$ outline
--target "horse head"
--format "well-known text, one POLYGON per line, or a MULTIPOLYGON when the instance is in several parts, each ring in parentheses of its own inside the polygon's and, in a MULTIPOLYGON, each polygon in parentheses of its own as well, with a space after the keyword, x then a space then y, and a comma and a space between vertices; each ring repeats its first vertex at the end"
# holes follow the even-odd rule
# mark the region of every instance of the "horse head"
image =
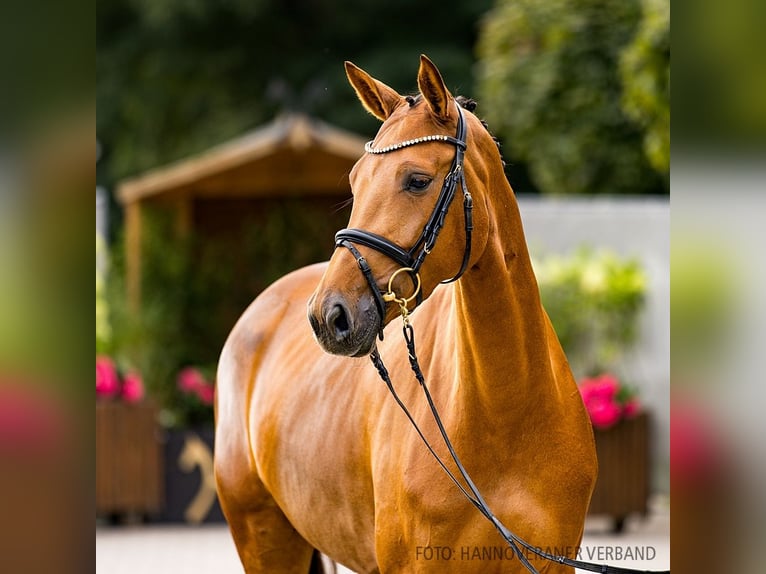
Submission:
POLYGON ((440 283, 456 279, 478 259, 486 244, 490 224, 486 191, 490 162, 502 175, 502 162, 495 142, 476 117, 461 106, 448 90, 437 67, 426 56, 421 56, 417 81, 420 93, 416 96, 403 96, 349 62, 345 65, 348 78, 365 108, 384 123, 350 173, 353 203, 348 229, 341 230, 336 237, 336 249, 322 278, 308 303, 308 317, 317 340, 325 351, 338 355, 362 356, 371 352, 385 325, 403 311, 410 311, 430 295, 440 283))

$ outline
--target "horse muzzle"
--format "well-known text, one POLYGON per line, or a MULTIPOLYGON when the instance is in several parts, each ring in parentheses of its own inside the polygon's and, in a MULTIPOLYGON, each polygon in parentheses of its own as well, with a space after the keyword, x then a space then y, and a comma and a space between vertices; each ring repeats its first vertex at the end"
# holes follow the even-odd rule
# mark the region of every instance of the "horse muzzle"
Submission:
POLYGON ((308 303, 308 319, 314 334, 315 338, 324 351, 337 355, 359 357, 369 354, 375 346, 375 339, 380 327, 380 318, 372 295, 364 293, 354 305, 340 294, 332 293, 320 300, 316 294, 308 303))

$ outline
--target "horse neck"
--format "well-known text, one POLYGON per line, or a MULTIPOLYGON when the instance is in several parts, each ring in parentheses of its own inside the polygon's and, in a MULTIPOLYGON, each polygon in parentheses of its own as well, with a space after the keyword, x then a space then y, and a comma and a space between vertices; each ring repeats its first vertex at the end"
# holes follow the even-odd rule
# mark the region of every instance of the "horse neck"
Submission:
POLYGON ((547 319, 542 307, 523 232, 518 207, 507 182, 503 178, 508 194, 501 208, 496 210, 487 247, 476 265, 456 284, 454 303, 455 323, 457 327, 457 368, 460 381, 473 381, 470 385, 460 384, 461 398, 470 409, 488 410, 502 409, 509 413, 530 411, 526 407, 533 402, 537 405, 546 392, 553 392, 553 373, 549 353, 547 319))

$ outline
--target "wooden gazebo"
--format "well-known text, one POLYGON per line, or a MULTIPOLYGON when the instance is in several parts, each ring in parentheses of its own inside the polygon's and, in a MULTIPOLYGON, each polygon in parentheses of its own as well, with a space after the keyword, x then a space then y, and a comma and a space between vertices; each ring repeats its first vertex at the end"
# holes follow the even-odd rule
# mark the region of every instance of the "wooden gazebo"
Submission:
POLYGON ((366 139, 301 114, 283 114, 269 124, 193 157, 151 171, 123 182, 118 186, 117 195, 125 210, 126 272, 129 301, 137 305, 140 299, 141 272, 142 214, 147 206, 160 207, 171 212, 177 230, 181 235, 193 231, 212 238, 236 229, 238 221, 268 209, 268 202, 287 198, 304 200, 314 208, 324 205, 328 213, 336 212, 338 203, 351 196, 347 173, 362 154, 366 139))

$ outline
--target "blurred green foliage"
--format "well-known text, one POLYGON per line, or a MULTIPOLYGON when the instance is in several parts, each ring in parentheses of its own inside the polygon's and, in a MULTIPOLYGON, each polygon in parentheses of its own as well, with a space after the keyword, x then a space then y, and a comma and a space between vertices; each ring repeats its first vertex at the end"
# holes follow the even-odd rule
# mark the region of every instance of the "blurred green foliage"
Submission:
POLYGON ((755 153, 760 162, 766 149, 766 37, 763 30, 766 19, 766 3, 758 0, 697 0, 674 4, 674 27, 673 42, 676 56, 681 63, 678 67, 674 88, 675 138, 682 152, 713 152, 712 159, 742 159, 741 152, 755 153))
POLYGON ((142 375, 148 394, 165 408, 174 406, 181 399, 175 388, 175 375, 188 353, 187 348, 193 335, 185 325, 183 309, 189 296, 186 285, 191 275, 190 260, 184 249, 173 246, 175 239, 168 221, 157 214, 147 212, 144 227, 142 291, 145 295, 138 311, 128 304, 126 289, 124 252, 120 249, 114 250, 107 283, 108 300, 112 333, 108 352, 119 365, 137 370, 142 375))
POLYGON ((620 69, 624 88, 622 100, 625 113, 644 128, 644 149, 651 165, 660 173, 669 178, 670 158, 670 6, 668 0, 642 0, 642 18, 633 41, 621 54, 620 69))
POLYGON ((686 372, 686 378, 704 382, 707 377, 700 376, 700 372, 710 373, 710 365, 717 362, 730 350, 730 346, 739 344, 732 335, 737 317, 743 310, 737 292, 746 281, 741 270, 743 266, 739 254, 726 253, 726 248, 704 236, 690 238, 681 236, 674 239, 671 255, 671 288, 670 292, 672 365, 675 372, 686 372))
POLYGON ((634 259, 622 259, 608 250, 596 251, 582 247, 569 256, 551 255, 534 259, 533 263, 541 295, 542 301, 577 378, 617 371, 620 360, 635 342, 638 332, 638 320, 645 300, 646 278, 640 263, 634 259))
POLYGON ((98 136, 106 151, 99 165, 99 181, 110 188, 117 180, 200 151, 267 122, 284 109, 299 109, 357 133, 373 134, 378 121, 362 112, 343 72, 342 61, 350 59, 401 92, 414 91, 418 54, 427 53, 437 64, 453 92, 479 98, 479 112, 507 145, 508 175, 517 190, 556 193, 634 193, 667 191, 666 119, 668 88, 662 65, 669 63, 667 0, 554 0, 547 2, 496 0, 426 0, 415 3, 392 0, 383 8, 372 0, 321 0, 309 3, 273 0, 204 2, 200 0, 103 0, 97 13, 98 136), (641 151, 644 144, 651 160, 641 151))
POLYGON ((329 214, 307 208, 298 200, 262 201, 263 214, 257 221, 251 217, 232 222, 234 246, 228 239, 215 240, 192 233, 182 236, 176 231, 172 213, 159 208, 145 208, 143 212, 141 286, 141 302, 137 310, 129 306, 126 298, 124 255, 116 249, 108 281, 108 302, 112 331, 107 351, 123 366, 134 368, 142 374, 148 393, 161 405, 164 423, 173 426, 212 422, 212 409, 201 404, 192 396, 182 393, 177 386, 177 374, 186 366, 199 367, 212 382, 219 354, 227 336, 238 317, 256 295, 281 276, 308 264, 327 259, 332 250, 332 234, 349 218, 346 209, 329 214))
POLYGON ((667 91, 662 82, 646 86, 643 77, 634 78, 641 86, 631 85, 627 103, 642 125, 637 124, 623 109, 623 82, 620 65, 622 55, 636 37, 637 47, 632 48, 634 55, 625 57, 624 69, 643 69, 653 57, 640 52, 655 48, 650 21, 635 37, 642 17, 642 5, 639 0, 498 0, 492 10, 484 17, 478 46, 479 66, 478 90, 489 124, 510 150, 510 160, 526 162, 532 180, 541 192, 555 194, 577 193, 610 194, 667 192, 666 182, 651 166, 643 150, 644 128, 655 125, 648 121, 646 106, 634 104, 641 90, 655 90, 644 99, 657 99, 651 110, 667 105, 667 91))
POLYGON ((107 352, 111 338, 111 325, 109 321, 109 308, 107 300, 106 277, 107 272, 106 249, 105 242, 102 236, 97 231, 96 236, 96 354, 107 352))
POLYGON ((282 109, 299 109, 350 130, 370 135, 377 130, 378 121, 363 112, 345 77, 342 61, 350 59, 401 92, 415 91, 419 53, 426 53, 435 60, 456 93, 472 94, 472 52, 477 33, 475 22, 490 6, 491 0, 466 2, 437 0, 390 0, 383 5, 373 0, 319 0, 311 2, 292 0, 224 0, 210 3, 201 0, 103 0, 97 12, 98 136, 107 152, 99 166, 101 181, 109 187, 114 181, 202 150, 269 121, 282 109))

